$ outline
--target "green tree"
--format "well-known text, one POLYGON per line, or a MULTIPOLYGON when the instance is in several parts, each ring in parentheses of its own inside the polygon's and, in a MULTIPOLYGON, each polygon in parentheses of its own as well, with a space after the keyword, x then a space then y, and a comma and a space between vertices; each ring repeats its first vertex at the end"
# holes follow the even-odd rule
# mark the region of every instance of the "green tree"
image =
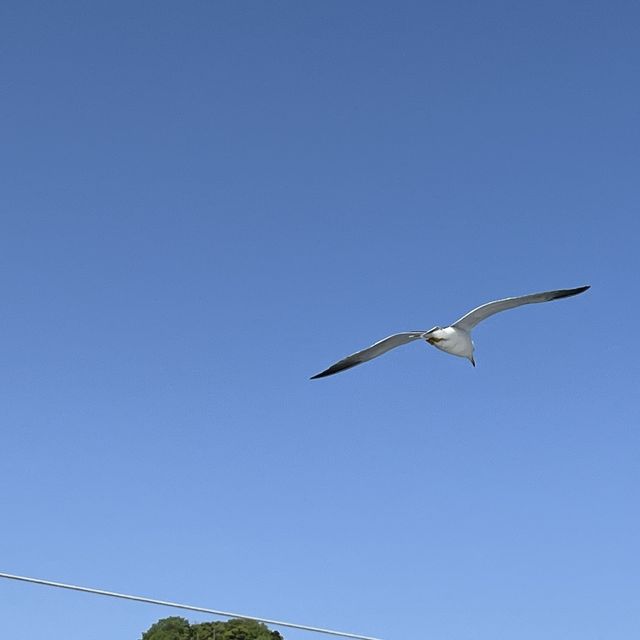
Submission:
POLYGON ((151 626, 142 636, 142 640, 284 640, 280 632, 270 630, 263 624, 256 621, 241 619, 234 619, 224 622, 220 621, 191 624, 182 617, 168 617, 160 620, 151 626))
POLYGON ((185 619, 180 617, 175 616, 162 619, 155 623, 142 635, 142 640, 191 640, 193 638, 189 622, 185 619))

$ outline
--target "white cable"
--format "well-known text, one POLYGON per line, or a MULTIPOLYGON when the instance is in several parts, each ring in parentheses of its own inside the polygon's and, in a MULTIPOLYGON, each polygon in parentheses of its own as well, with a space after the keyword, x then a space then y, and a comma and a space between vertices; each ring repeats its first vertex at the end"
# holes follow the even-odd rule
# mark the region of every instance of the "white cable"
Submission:
POLYGON ((206 613, 229 618, 241 618, 278 626, 294 628, 314 632, 360 640, 380 640, 372 637, 299 624, 274 620, 241 614, 222 611, 208 608, 176 603, 139 596, 119 593, 98 589, 56 582, 40 579, 9 574, 0 572, 0 578, 4 578, 83 592, 153 604, 170 607, 206 613))

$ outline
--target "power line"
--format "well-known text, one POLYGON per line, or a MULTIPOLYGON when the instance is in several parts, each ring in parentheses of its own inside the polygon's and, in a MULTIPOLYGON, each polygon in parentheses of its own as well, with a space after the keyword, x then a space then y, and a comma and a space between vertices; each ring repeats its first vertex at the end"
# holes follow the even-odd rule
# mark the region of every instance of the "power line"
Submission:
POLYGON ((118 593, 104 590, 22 576, 4 573, 0 572, 0 578, 4 578, 14 580, 83 592, 158 605, 210 614, 228 618, 243 618, 277 626, 286 627, 359 640, 380 640, 376 638, 345 632, 332 630, 306 625, 274 620, 190 605, 177 603, 134 595, 118 593))

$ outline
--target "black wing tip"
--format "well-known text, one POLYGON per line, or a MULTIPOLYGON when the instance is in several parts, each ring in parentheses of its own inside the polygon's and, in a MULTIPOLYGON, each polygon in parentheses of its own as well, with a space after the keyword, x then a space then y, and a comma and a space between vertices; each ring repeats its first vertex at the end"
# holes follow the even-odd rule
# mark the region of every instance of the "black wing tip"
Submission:
POLYGON ((351 368, 362 363, 357 361, 346 364, 339 363, 334 365, 323 371, 311 377, 310 376, 310 380, 326 377, 340 372, 351 368))
POLYGON ((580 294, 584 292, 589 289, 590 289, 591 285, 583 286, 571 289, 562 290, 558 292, 556 298, 560 298, 567 297, 580 294))

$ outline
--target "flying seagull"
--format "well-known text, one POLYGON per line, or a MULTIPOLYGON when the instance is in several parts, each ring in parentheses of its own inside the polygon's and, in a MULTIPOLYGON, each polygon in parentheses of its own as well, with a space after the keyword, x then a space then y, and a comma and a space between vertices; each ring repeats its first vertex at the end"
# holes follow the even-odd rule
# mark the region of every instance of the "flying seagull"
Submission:
POLYGON ((471 331, 477 324, 496 313, 527 304, 545 302, 561 298, 577 295, 587 290, 591 286, 584 286, 576 288, 550 291, 503 299, 487 303, 472 310, 448 327, 442 328, 437 326, 427 331, 414 331, 394 334, 362 350, 348 356, 334 364, 325 370, 311 377, 313 379, 329 376, 361 364, 385 353, 390 350, 415 340, 422 339, 439 349, 453 355, 466 358, 475 366, 475 361, 473 356, 474 344, 471 338, 471 331))

